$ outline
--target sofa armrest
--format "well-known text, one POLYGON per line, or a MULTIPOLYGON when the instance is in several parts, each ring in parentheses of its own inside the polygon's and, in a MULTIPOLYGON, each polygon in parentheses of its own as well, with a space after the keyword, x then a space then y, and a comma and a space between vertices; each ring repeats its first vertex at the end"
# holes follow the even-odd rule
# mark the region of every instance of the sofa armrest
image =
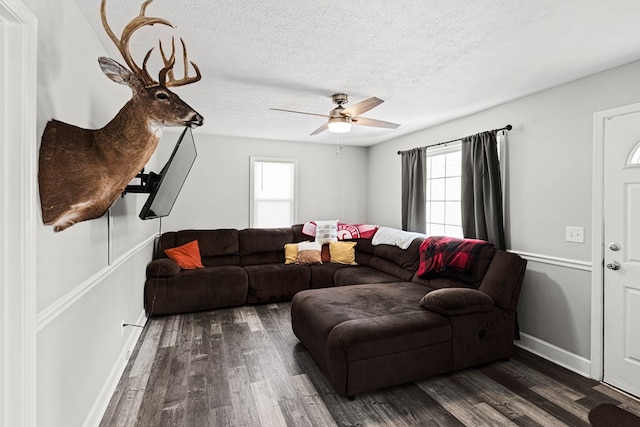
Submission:
POLYGON ((444 315, 457 315, 490 311, 494 306, 494 302, 492 298, 483 292, 474 289, 462 288, 444 288, 429 292, 424 296, 420 302, 421 306, 426 309, 444 315))
POLYGON ((147 264, 146 271, 146 275, 147 279, 158 278, 170 277, 175 275, 179 273, 181 269, 178 264, 174 261, 168 258, 161 258, 152 261, 147 264))

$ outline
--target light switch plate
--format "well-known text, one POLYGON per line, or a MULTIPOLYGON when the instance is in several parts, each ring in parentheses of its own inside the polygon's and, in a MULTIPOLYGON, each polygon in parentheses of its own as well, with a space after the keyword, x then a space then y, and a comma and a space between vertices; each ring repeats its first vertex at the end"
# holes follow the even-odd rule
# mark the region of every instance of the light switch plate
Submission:
POLYGON ((584 227, 570 226, 566 226, 565 235, 565 240, 568 242, 584 243, 584 227))

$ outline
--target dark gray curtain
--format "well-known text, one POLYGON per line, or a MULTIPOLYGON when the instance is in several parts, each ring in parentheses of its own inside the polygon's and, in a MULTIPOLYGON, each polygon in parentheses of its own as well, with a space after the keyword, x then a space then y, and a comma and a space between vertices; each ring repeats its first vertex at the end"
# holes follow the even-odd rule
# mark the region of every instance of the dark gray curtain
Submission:
POLYGON ((412 150, 401 152, 402 172, 402 229, 406 231, 426 233, 426 191, 425 187, 426 183, 426 147, 412 149, 412 150))
POLYGON ((505 239, 501 182, 496 135, 496 131, 487 131, 462 139, 461 153, 462 159, 461 196, 462 224, 464 237, 486 240, 494 244, 497 249, 505 249, 505 239))

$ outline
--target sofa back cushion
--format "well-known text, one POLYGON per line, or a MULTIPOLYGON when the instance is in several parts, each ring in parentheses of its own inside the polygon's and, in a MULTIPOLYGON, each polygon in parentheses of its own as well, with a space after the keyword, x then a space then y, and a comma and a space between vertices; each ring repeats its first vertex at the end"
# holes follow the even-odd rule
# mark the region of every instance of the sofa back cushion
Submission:
POLYGON ((356 247, 356 262, 361 265, 367 266, 398 278, 405 281, 410 281, 418 267, 419 263, 419 246, 423 239, 417 237, 407 249, 402 249, 396 246, 383 244, 373 246, 370 239, 355 239, 358 243, 356 247))
POLYGON ((454 271, 444 271, 436 273, 431 277, 427 279, 419 278, 416 274, 412 281, 416 283, 424 284, 432 288, 437 289, 451 287, 455 287, 454 284, 459 283, 459 287, 469 287, 478 288, 489 268, 497 250, 491 245, 484 245, 476 257, 474 261, 471 273, 467 275, 454 271))
POLYGON ((234 229, 217 229, 215 230, 186 230, 175 232, 168 232, 161 234, 156 253, 156 258, 166 258, 165 249, 181 246, 192 241, 197 240, 199 246, 202 263, 205 267, 209 267, 223 265, 239 265, 239 254, 238 231, 234 229))
POLYGON ((396 246, 383 244, 374 246, 374 255, 379 258, 392 262, 405 269, 414 272, 418 269, 420 259, 419 252, 420 245, 424 239, 416 237, 407 249, 402 249, 396 246))
POLYGON ((314 237, 309 236, 303 233, 302 232, 303 226, 305 225, 301 224, 295 224, 297 225, 292 225, 293 237, 293 242, 309 241, 313 241, 314 237))
POLYGON ((527 261, 518 255, 500 250, 496 252, 493 260, 478 289, 487 294, 493 298, 497 306, 507 309, 514 308, 517 303, 526 268, 527 261))
POLYGON ((294 241, 294 233, 291 227, 285 228, 265 228, 245 229, 238 232, 240 248, 240 261, 241 265, 256 265, 265 264, 284 263, 285 259, 284 254, 284 245, 294 241))

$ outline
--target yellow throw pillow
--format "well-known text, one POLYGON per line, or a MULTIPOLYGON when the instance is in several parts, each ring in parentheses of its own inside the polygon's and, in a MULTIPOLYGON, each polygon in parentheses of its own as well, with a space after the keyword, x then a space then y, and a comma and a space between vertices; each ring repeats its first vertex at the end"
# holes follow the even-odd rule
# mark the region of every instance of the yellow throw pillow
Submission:
POLYGON ((285 258, 285 264, 293 264, 297 263, 298 253, 298 244, 296 243, 288 243, 290 244, 285 244, 284 248, 285 258))
POLYGON ((358 242, 352 242, 339 241, 335 242, 329 242, 330 262, 334 263, 352 265, 358 265, 355 260, 355 247, 358 242))

